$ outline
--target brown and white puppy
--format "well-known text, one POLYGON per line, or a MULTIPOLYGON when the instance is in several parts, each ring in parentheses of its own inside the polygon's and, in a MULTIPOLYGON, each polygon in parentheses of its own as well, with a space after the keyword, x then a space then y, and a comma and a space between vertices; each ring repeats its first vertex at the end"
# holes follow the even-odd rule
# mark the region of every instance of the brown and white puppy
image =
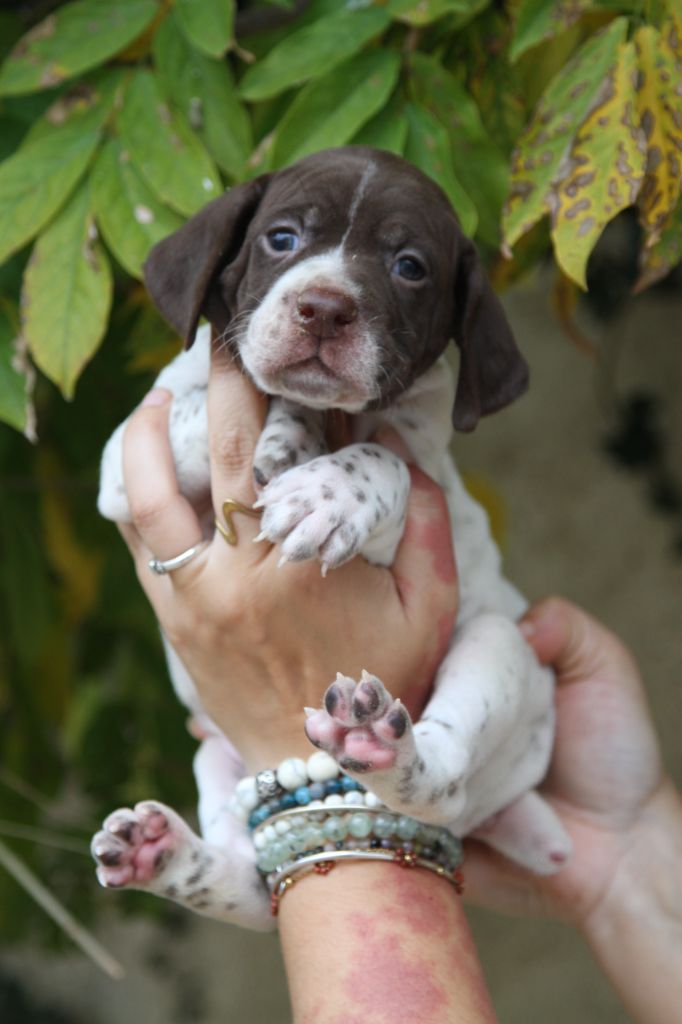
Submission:
MULTIPOLYGON (((317 558, 325 571, 360 553, 372 561, 389 565, 401 536, 410 478, 402 461, 368 440, 383 421, 400 431, 418 464, 444 487, 451 512, 461 586, 461 604, 452 644, 437 674, 432 699, 415 725, 377 678, 339 679, 327 690, 324 708, 307 718, 307 734, 391 808, 431 823, 447 824, 457 836, 476 830, 492 845, 540 873, 556 870, 568 856, 569 842, 555 814, 533 789, 545 774, 553 736, 552 675, 540 667, 514 624, 526 602, 503 576, 484 513, 465 492, 448 452, 452 426, 471 431, 481 416, 505 406, 527 387, 527 370, 503 312, 442 190, 415 168, 393 155, 362 146, 314 154, 285 170, 242 184, 212 203, 154 249, 146 265, 147 286, 160 309, 190 345, 203 315, 261 390, 274 397, 253 464, 262 515, 262 537, 281 546, 283 561, 317 558), (330 455, 324 445, 324 411, 335 408, 352 414, 353 443, 330 455), (451 339, 460 348, 457 389, 443 354, 451 339)), ((258 889, 246 829, 224 810, 241 770, 225 740, 203 712, 190 679, 170 650, 169 659, 175 689, 210 734, 196 758, 203 840, 169 809, 154 803, 114 813, 92 843, 102 883, 151 888, 210 915, 262 927, 267 920, 264 890, 258 889)), ((205 401, 210 342, 203 328, 195 344, 163 371, 157 383, 174 393, 170 432, 180 486, 189 497, 201 501, 208 489, 205 401)), ((111 519, 129 518, 121 470, 121 426, 104 451, 99 507, 111 519)), ((237 799, 233 805, 244 821, 247 808, 237 799)))

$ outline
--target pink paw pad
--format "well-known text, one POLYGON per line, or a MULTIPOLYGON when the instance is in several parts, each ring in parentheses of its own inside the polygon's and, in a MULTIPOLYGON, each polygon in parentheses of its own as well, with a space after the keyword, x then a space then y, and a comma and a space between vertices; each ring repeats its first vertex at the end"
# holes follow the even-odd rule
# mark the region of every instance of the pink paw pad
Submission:
POLYGON ((162 872, 178 845, 178 839, 171 830, 168 817, 158 805, 151 803, 137 804, 134 810, 125 808, 115 811, 105 819, 102 830, 95 835, 91 844, 91 852, 97 864, 97 878, 104 887, 117 888, 132 885, 140 886, 150 882, 162 872))
POLYGON ((398 745, 410 728, 410 720, 406 710, 399 700, 393 700, 379 679, 364 671, 359 682, 339 674, 325 693, 323 709, 310 713, 306 723, 306 732, 311 742, 331 753, 344 769, 358 773, 387 769, 393 766, 396 760, 398 745))

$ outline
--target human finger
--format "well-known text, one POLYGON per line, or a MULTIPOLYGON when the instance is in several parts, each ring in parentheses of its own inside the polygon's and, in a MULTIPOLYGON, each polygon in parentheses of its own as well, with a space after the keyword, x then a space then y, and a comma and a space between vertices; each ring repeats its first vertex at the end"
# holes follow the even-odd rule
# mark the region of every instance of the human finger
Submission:
MULTIPOLYGON (((202 543, 201 526, 196 513, 189 502, 179 491, 168 434, 168 414, 172 395, 166 389, 155 389, 146 396, 141 405, 130 417, 123 436, 123 469, 125 486, 135 533, 128 526, 126 538, 138 562, 143 558, 150 556, 162 561, 170 560, 202 543)), ((174 570, 173 578, 176 583, 182 570, 174 570)))
MULTIPOLYGON (((213 344, 208 393, 209 450, 212 498, 217 521, 224 528, 230 524, 223 521, 224 504, 229 498, 250 509, 255 499, 252 471, 254 452, 263 427, 267 408, 267 400, 235 364, 229 352, 224 345, 213 344)), ((240 553, 256 560, 262 559, 262 550, 249 544, 259 532, 258 518, 235 512, 234 526, 239 543, 240 553)))

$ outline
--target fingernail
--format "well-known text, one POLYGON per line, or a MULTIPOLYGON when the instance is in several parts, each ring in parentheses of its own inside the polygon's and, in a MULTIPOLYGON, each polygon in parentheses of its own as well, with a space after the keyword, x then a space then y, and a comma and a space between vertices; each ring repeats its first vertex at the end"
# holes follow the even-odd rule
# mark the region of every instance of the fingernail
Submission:
POLYGON ((141 403, 142 407, 162 406, 168 403, 172 397, 170 392, 168 390, 161 388, 153 388, 144 398, 141 403))

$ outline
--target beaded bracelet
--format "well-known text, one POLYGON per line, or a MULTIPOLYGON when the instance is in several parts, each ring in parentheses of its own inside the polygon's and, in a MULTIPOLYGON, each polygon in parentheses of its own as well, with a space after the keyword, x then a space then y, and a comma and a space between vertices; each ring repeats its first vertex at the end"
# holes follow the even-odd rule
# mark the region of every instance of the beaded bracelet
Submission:
POLYGON ((397 848, 392 853, 382 850, 371 849, 341 850, 330 854, 326 852, 311 854, 300 860, 293 871, 289 870, 279 872, 274 876, 271 886, 271 912, 274 917, 278 916, 281 901, 288 890, 303 877, 311 873, 325 875, 335 868, 337 862, 345 860, 355 860, 393 862, 400 867, 409 869, 420 867, 431 871, 451 883, 458 894, 462 894, 464 890, 461 870, 459 866, 451 871, 424 858, 397 848))
POLYGON ((266 769, 251 777, 245 777, 238 782, 229 806, 232 813, 252 829, 279 811, 316 803, 326 797, 358 791, 364 793, 364 787, 341 771, 337 762, 325 751, 316 751, 305 761, 300 758, 287 758, 275 769, 266 769))
POLYGON ((310 852, 335 851, 355 848, 364 844, 377 848, 392 849, 399 846, 449 870, 454 870, 461 862, 461 842, 445 828, 426 825, 410 817, 391 812, 381 805, 377 807, 349 808, 325 807, 321 810, 298 809, 281 812, 256 829, 252 835, 257 853, 257 867, 263 874, 293 864, 310 852))

